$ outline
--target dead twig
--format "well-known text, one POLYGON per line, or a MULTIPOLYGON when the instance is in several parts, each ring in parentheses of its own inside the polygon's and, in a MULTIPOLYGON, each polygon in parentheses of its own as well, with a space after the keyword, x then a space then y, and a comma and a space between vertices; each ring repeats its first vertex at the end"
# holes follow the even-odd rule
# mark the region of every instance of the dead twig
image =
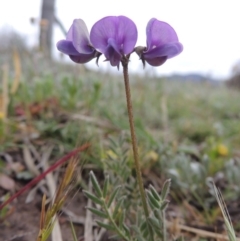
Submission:
POLYGON ((92 117, 79 114, 73 114, 70 118, 74 120, 81 120, 95 125, 99 127, 104 128, 111 129, 116 131, 120 131, 121 130, 107 121, 99 120, 95 118, 92 117))
POLYGON ((72 222, 73 223, 84 225, 86 221, 85 220, 86 218, 82 216, 82 217, 77 215, 73 212, 65 208, 61 208, 63 209, 61 210, 64 214, 68 216, 68 220, 72 222))
POLYGON ((26 165, 28 170, 35 176, 41 175, 40 174, 40 172, 34 163, 35 162, 32 157, 29 147, 28 141, 26 140, 24 140, 25 145, 24 145, 23 149, 23 153, 24 161, 26 165))
MULTIPOLYGON (((93 223, 92 214, 90 210, 88 209, 86 210, 86 214, 84 233, 84 240, 87 241, 93 241, 93 232, 92 234, 93 227, 93 223)), ((92 208, 92 200, 90 199, 88 199, 87 206, 88 207, 92 208)), ((90 181, 89 180, 88 189, 91 193, 92 191, 92 185, 90 181)))
MULTIPOLYGON (((216 239, 217 240, 229 240, 228 236, 227 235, 219 234, 203 230, 195 228, 190 227, 185 225, 180 224, 176 224, 172 222, 167 222, 167 227, 171 229, 174 225, 175 226, 174 228, 180 231, 186 231, 197 235, 201 237, 212 238, 216 239)), ((240 241, 240 238, 236 238, 236 241, 240 241)))

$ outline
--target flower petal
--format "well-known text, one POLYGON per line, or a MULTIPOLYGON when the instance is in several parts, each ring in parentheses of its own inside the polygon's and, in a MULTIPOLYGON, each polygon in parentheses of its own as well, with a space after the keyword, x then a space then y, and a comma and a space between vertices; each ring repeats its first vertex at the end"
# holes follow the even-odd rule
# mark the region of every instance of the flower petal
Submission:
POLYGON ((80 54, 78 55, 69 55, 70 59, 75 62, 79 64, 83 64, 88 62, 94 58, 95 58, 95 55, 93 54, 80 54))
POLYGON ((72 39, 73 45, 78 52, 84 54, 89 54, 93 52, 94 51, 92 47, 89 46, 91 45, 90 42, 89 33, 87 27, 85 23, 82 19, 75 19, 71 27, 67 36, 72 39))
POLYGON ((104 53, 104 54, 108 61, 109 60, 112 66, 118 66, 121 60, 122 56, 114 39, 110 38, 108 41, 108 45, 104 53))
POLYGON ((174 29, 168 24, 162 21, 160 21, 154 18, 152 18, 148 23, 146 30, 147 38, 147 49, 149 50, 155 47, 157 47, 167 43, 178 42, 178 38, 176 33, 174 29))
POLYGON ((109 16, 100 20, 94 24, 91 30, 90 35, 90 39, 95 48, 99 50, 103 53, 105 53, 106 49, 108 46, 108 39, 110 38, 115 39, 116 43, 122 54, 127 54, 131 52, 133 50, 137 40, 137 30, 136 26, 132 20, 124 16, 109 16))
POLYGON ((132 52, 136 44, 138 35, 137 28, 134 22, 130 19, 124 16, 119 16, 118 19, 119 20, 118 24, 118 28, 116 40, 121 46, 121 50, 122 50, 124 54, 128 54, 132 52))
POLYGON ((167 58, 171 58, 181 53, 183 49, 183 47, 181 43, 180 42, 176 42, 174 43, 164 44, 164 45, 148 50, 144 53, 143 52, 144 59, 151 59, 159 57, 166 56, 167 58))
POLYGON ((110 17, 107 17, 103 18, 94 24, 90 32, 90 39, 94 47, 99 50, 103 53, 105 52, 108 45, 108 39, 111 38, 115 38, 116 34, 116 31, 117 21, 116 17, 108 16, 110 17))
POLYGON ((72 42, 68 40, 60 40, 57 44, 57 49, 61 52, 68 55, 79 55, 78 51, 75 49, 72 42))
POLYGON ((147 59, 147 57, 145 60, 148 64, 154 66, 154 67, 159 66, 165 63, 167 59, 167 57, 165 56, 161 57, 159 57, 151 59, 147 59))
POLYGON ((71 25, 71 26, 67 33, 66 40, 72 41, 73 39, 73 25, 71 25))

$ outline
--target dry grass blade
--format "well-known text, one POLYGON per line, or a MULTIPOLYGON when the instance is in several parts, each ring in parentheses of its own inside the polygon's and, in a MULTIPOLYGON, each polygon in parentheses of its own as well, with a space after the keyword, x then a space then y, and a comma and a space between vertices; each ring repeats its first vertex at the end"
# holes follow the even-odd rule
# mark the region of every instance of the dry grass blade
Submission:
MULTIPOLYGON (((175 229, 176 230, 188 232, 198 235, 199 237, 212 238, 218 240, 229 240, 229 237, 225 235, 215 233, 199 229, 190 227, 185 225, 177 224, 170 222, 168 222, 167 225, 167 227, 173 230, 175 229)), ((240 241, 240 238, 236 238, 235 241, 240 241)))
POLYGON ((41 208, 42 212, 41 210, 40 223, 40 229, 41 231, 44 227, 45 213, 46 199, 46 195, 43 195, 42 202, 42 210, 41 208))
MULTIPOLYGON (((98 233, 97 229, 94 230, 94 240, 97 241, 103 240, 102 239, 103 235, 106 233, 106 229, 103 228, 102 227, 98 233)), ((108 223, 106 222, 105 222, 103 223, 108 223)))
POLYGON ((161 99, 161 104, 162 116, 162 120, 164 135, 165 139, 164 139, 167 143, 168 138, 167 140, 168 136, 169 129, 168 122, 169 122, 168 119, 168 113, 167 100, 166 96, 163 96, 161 99))
MULTIPOLYGON (((60 226, 57 218, 55 214, 53 217, 53 220, 55 220, 51 235, 52 239, 52 241, 62 241, 62 236, 60 226)), ((57 186, 53 176, 53 174, 51 171, 46 177, 47 184, 50 192, 50 198, 53 199, 57 189, 57 186)), ((44 171, 48 170, 49 168, 49 166, 48 161, 52 152, 53 148, 53 146, 49 146, 45 151, 42 157, 41 163, 42 162, 44 166, 44 171)))
POLYGON ((64 213, 69 217, 69 221, 73 223, 80 224, 84 225, 86 219, 85 216, 78 216, 73 212, 65 208, 63 208, 62 211, 64 213))
POLYGON ((36 184, 37 185, 33 187, 29 192, 26 198, 25 203, 29 203, 33 201, 36 195, 38 190, 40 189, 42 193, 47 194, 45 195, 49 196, 48 193, 48 189, 47 191, 44 185, 46 182, 45 180, 41 180, 40 182, 36 184))
POLYGON ((105 120, 105 121, 97 119, 92 117, 79 114, 75 114, 70 117, 74 120, 81 120, 95 125, 101 128, 105 128, 110 129, 117 131, 120 131, 120 129, 115 126, 112 125, 112 124, 105 120))
MULTIPOLYGON (((87 241, 93 241, 93 234, 92 232, 93 228, 93 224, 92 213, 88 208, 86 211, 86 216, 84 230, 84 240, 87 241)), ((89 197, 87 204, 87 207, 92 207, 92 201, 89 197)), ((92 185, 90 181, 89 180, 88 189, 91 193, 92 191, 92 185)))
MULTIPOLYGON (((58 167, 62 165, 70 159, 77 155, 78 153, 83 151, 89 148, 90 144, 88 143, 87 143, 72 151, 60 159, 52 165, 49 169, 38 176, 31 181, 25 186, 12 196, 0 205, 0 210, 1 210, 7 205, 31 187, 36 184, 43 179, 46 175, 54 170, 58 167)), ((68 178, 69 180, 69 177, 68 178)))
POLYGON ((232 241, 236 241, 237 239, 233 227, 230 216, 229 215, 226 205, 224 201, 221 193, 219 189, 218 190, 214 183, 213 185, 215 194, 217 201, 222 213, 224 220, 225 224, 228 234, 229 240, 232 241))
MULTIPOLYGON (((36 150, 31 144, 27 138, 24 138, 24 142, 25 144, 23 147, 23 153, 24 161, 28 170, 29 171, 35 176, 39 176, 40 174, 40 172, 35 164, 35 159, 37 159, 37 155, 39 155, 36 150), (31 154, 35 153, 34 154, 34 155, 31 154)), ((43 185, 46 182, 43 180, 41 180, 29 193, 26 199, 26 203, 31 202, 35 195, 37 190, 40 189, 44 193, 48 193, 47 190, 43 190, 45 189, 43 185)), ((39 162, 42 160, 38 160, 39 162)))
POLYGON ((7 117, 7 111, 9 102, 9 98, 8 81, 8 77, 9 71, 8 64, 7 66, 6 64, 2 66, 3 73, 2 84, 2 94, 0 102, 1 106, 0 113, 0 119, 1 119, 5 120, 7 117))
POLYGON ((13 52, 13 58, 15 73, 14 81, 13 82, 10 93, 13 94, 15 94, 17 92, 20 82, 21 75, 22 71, 21 70, 21 61, 19 55, 19 54, 16 48, 15 48, 13 52))
POLYGON ((6 241, 10 241, 23 240, 27 240, 24 238, 31 234, 34 232, 26 232, 24 233, 20 233, 22 234, 13 235, 10 239, 4 240, 6 241))
MULTIPOLYGON (((54 226, 56 223, 56 217, 57 213, 61 210, 64 203, 65 202, 69 192, 69 186, 73 177, 74 170, 75 170, 78 163, 78 159, 71 159, 67 167, 63 178, 57 191, 52 203, 44 215, 44 219, 45 220, 41 221, 40 231, 38 236, 37 241, 46 241, 51 233, 52 233, 54 226)), ((62 240, 60 236, 60 238, 55 236, 53 240, 58 240, 56 241, 62 240)), ((45 212, 45 207, 43 207, 43 212, 45 212)))
POLYGON ((23 148, 23 153, 24 161, 26 165, 28 170, 35 176, 41 175, 40 174, 40 172, 34 163, 35 162, 32 157, 31 152, 29 148, 28 143, 29 142, 25 141, 24 140, 25 144, 23 148))

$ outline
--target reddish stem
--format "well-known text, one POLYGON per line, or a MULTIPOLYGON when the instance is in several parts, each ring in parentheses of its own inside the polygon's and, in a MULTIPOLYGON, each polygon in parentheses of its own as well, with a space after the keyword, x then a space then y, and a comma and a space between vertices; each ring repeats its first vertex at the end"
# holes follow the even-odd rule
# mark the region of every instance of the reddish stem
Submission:
POLYGON ((36 177, 32 180, 25 186, 16 193, 3 203, 0 206, 0 210, 2 210, 5 206, 11 202, 16 198, 22 194, 27 190, 44 178, 47 174, 53 171, 58 167, 60 166, 80 152, 84 151, 86 149, 91 145, 87 143, 80 147, 72 151, 60 159, 46 170, 46 171, 42 173, 38 176, 36 177))

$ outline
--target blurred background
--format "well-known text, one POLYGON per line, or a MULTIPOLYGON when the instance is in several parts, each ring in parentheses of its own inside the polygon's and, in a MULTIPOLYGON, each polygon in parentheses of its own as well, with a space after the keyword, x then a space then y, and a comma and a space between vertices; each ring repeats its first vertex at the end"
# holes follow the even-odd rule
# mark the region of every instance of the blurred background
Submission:
MULTIPOLYGON (((148 21, 153 17, 166 22, 173 26, 177 33, 180 41, 184 46, 184 50, 181 55, 168 61, 168 63, 159 68, 155 68, 147 67, 147 71, 152 74, 160 75, 179 74, 183 75, 194 74, 220 80, 225 80, 237 72, 239 68, 240 38, 240 32, 238 31, 240 19, 238 12, 238 1, 234 0, 228 1, 206 0, 195 2, 188 0, 177 1, 175 0, 164 1, 158 0, 149 0, 146 4, 136 3, 132 1, 123 0, 119 1, 104 0, 100 1, 82 1, 70 0, 66 1, 54 0, 46 0, 45 2, 40 0, 27 0, 19 1, 11 0, 5 1, 1 0, 0 21, 0 31, 1 35, 10 35, 16 34, 22 37, 23 43, 30 49, 39 49, 41 32, 48 24, 48 29, 46 39, 47 44, 51 46, 51 53, 54 59, 59 59, 59 54, 55 47, 57 41, 64 38, 64 32, 67 31, 75 18, 82 18, 86 23, 90 31, 92 25, 102 17, 112 15, 126 15, 136 23, 139 34, 137 45, 145 46, 145 29, 148 21), (47 19, 48 22, 40 20, 43 18, 47 19)), ((137 56, 133 55, 130 67, 131 70, 141 74, 145 73, 137 56)), ((110 67, 108 63, 101 62, 100 68, 102 72, 103 70, 117 72, 117 70, 110 67)), ((88 68, 98 69, 93 60, 91 63, 87 64, 88 68)), ((2 42, 1 49, 6 43, 6 41, 2 42)), ((63 60, 68 60, 67 55, 63 60)), ((197 78, 201 76, 194 76, 197 78)))
MULTIPOLYGON (((105 173, 118 178, 121 185, 125 185, 124 180, 132 180, 131 175, 134 171, 124 88, 121 69, 114 68, 101 56, 98 68, 94 60, 85 65, 79 65, 70 61, 68 57, 57 51, 56 42, 64 38, 74 18, 82 18, 87 24, 89 31, 94 23, 105 16, 114 15, 124 15, 130 18, 136 23, 138 30, 138 45, 146 45, 146 24, 153 17, 168 23, 175 29, 184 48, 182 53, 156 69, 148 65, 144 70, 136 54, 132 54, 129 66, 136 129, 143 176, 146 185, 152 183, 160 193, 163 182, 170 177, 172 181, 168 219, 185 225, 214 232, 218 231, 224 233, 224 223, 212 189, 212 181, 221 189, 236 231, 240 235, 239 209, 240 205, 240 94, 240 25, 239 0, 203 0, 199 1, 187 0, 149 0, 145 1, 117 0, 85 1, 71 0, 0 0, 0 202, 6 200, 8 196, 18 190, 61 157, 83 143, 91 141, 91 147, 84 158, 83 179, 75 184, 77 194, 69 198, 68 211, 79 217, 84 217, 86 203, 82 193, 77 191, 87 184, 89 170, 95 170, 101 181, 105 173), (126 179, 120 177, 124 173, 130 176, 126 179)), ((34 240, 39 231, 38 226, 43 192, 50 200, 48 183, 41 183, 19 198, 15 209, 7 208, 4 213, 0 211, 0 240, 14 240, 12 236, 23 232, 27 241, 34 240)), ((72 240, 68 220, 63 218, 61 222, 64 240, 72 240)), ((83 224, 76 223, 78 238, 83 235, 83 224)), ((184 232, 191 238, 184 240, 198 240, 198 235, 184 232)), ((54 180, 58 183, 62 169, 54 173, 54 180)), ((129 192, 138 193, 134 185, 129 192)), ((80 178, 80 170, 75 170, 80 178)))

